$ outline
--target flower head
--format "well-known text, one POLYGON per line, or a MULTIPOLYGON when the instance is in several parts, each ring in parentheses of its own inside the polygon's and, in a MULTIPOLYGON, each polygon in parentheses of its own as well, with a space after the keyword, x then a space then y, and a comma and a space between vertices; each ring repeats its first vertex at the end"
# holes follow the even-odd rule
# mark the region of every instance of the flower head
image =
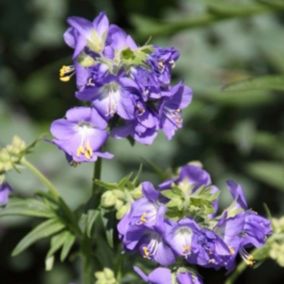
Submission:
POLYGON ((104 48, 108 33, 109 27, 109 22, 107 16, 101 12, 92 22, 80 17, 69 17, 67 21, 70 26, 67 30, 64 35, 64 39, 67 45, 74 49, 73 57, 78 57, 83 50, 87 48, 96 53, 102 52, 104 48))
POLYGON ((157 46, 147 45, 139 47, 131 37, 119 27, 110 23, 105 13, 100 13, 92 22, 83 18, 73 17, 68 18, 69 27, 65 33, 64 38, 67 45, 74 49, 73 64, 64 66, 60 70, 60 81, 67 82, 75 73, 78 90, 75 96, 80 100, 86 102, 97 109, 100 115, 106 119, 113 137, 118 138, 130 138, 142 144, 152 144, 161 129, 169 140, 174 136, 176 130, 182 127, 182 118, 181 111, 191 103, 192 92, 190 88, 181 83, 171 87, 171 73, 179 54, 175 48, 162 48, 157 46))
POLYGON ((101 152, 100 149, 106 141, 108 137, 108 134, 106 130, 107 123, 104 119, 94 108, 84 107, 76 107, 67 111, 65 118, 56 120, 51 124, 51 132, 53 136, 53 143, 63 150, 70 159, 76 162, 92 162, 96 161, 97 157, 107 158, 108 159, 112 158, 112 154, 105 152, 101 152))

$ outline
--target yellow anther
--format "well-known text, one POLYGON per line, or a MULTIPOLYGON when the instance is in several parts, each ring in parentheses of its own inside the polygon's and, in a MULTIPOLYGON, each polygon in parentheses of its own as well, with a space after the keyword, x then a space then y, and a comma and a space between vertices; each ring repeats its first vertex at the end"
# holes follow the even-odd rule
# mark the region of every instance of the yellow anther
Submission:
POLYGON ((252 255, 249 255, 243 258, 245 262, 248 266, 253 266, 255 263, 255 261, 252 255))
POLYGON ((93 153, 93 151, 90 145, 89 141, 88 140, 85 144, 85 152, 84 154, 87 159, 90 159, 92 157, 93 153))
POLYGON ((235 252, 234 248, 230 247, 229 250, 231 255, 234 255, 235 253, 235 252))
POLYGON ((79 156, 83 155, 87 158, 85 159, 91 159, 91 158, 93 154, 93 150, 90 145, 89 141, 87 141, 84 145, 80 145, 77 149, 76 153, 78 157, 79 156))
POLYGON ((149 258, 150 254, 149 249, 148 248, 144 246, 142 249, 143 249, 143 255, 145 258, 149 258))
POLYGON ((68 66, 64 65, 60 68, 59 73, 59 77, 62 82, 68 82, 70 80, 74 73, 74 67, 72 65, 68 66))
POLYGON ((144 224, 147 222, 147 217, 146 219, 147 213, 144 212, 141 216, 140 219, 141 223, 144 224))
POLYGON ((188 254, 191 250, 191 246, 187 244, 185 245, 183 245, 182 249, 183 247, 183 254, 188 254))
POLYGON ((66 82, 70 81, 71 77, 72 76, 67 76, 63 77, 60 77, 60 81, 65 82, 66 82))
POLYGON ((85 151, 83 146, 81 144, 77 149, 76 153, 78 157, 79 156, 82 154, 84 154, 85 151))

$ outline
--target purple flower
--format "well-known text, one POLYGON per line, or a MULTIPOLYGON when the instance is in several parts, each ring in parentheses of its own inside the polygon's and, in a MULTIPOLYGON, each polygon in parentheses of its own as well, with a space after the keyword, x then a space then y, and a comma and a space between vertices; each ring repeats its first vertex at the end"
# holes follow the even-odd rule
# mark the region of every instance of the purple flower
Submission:
POLYGON ((179 57, 179 52, 174 48, 167 48, 155 47, 154 51, 149 57, 149 62, 152 67, 157 75, 158 78, 161 83, 167 85, 170 83, 171 77, 171 71, 175 64, 175 63, 179 57))
POLYGON ((94 108, 86 107, 76 107, 67 111, 65 118, 56 120, 51 124, 51 132, 53 136, 53 143, 57 145, 60 149, 64 151, 70 159, 76 162, 93 162, 97 160, 97 157, 100 157, 109 159, 113 157, 112 154, 105 152, 101 152, 100 149, 106 141, 108 137, 108 134, 106 130, 107 123, 104 119, 94 108))
POLYGON ((137 46, 132 37, 128 35, 119 27, 115 25, 111 25, 109 31, 109 37, 108 35, 107 45, 112 48, 112 54, 110 52, 108 56, 113 55, 110 57, 115 60, 113 61, 119 62, 120 60, 120 54, 122 50, 128 49, 133 50, 137 49, 137 46))
POLYGON ((179 272, 176 274, 176 278, 178 282, 178 284, 203 284, 203 282, 201 278, 197 275, 195 275, 187 271, 183 272, 179 272))
POLYGON ((201 284, 203 283, 200 277, 191 273, 192 272, 186 271, 179 271, 174 274, 172 274, 170 269, 163 267, 159 267, 155 269, 148 275, 145 274, 139 267, 135 266, 134 269, 137 274, 147 283, 154 284, 169 284, 174 283, 171 281, 175 278, 178 284, 201 284))
POLYGON ((144 101, 147 101, 151 99, 155 100, 167 95, 166 90, 162 89, 160 84, 157 79, 156 74, 150 70, 140 67, 136 68, 132 68, 131 70, 130 77, 123 78, 123 82, 124 86, 128 88, 131 92, 137 95, 137 97, 138 97, 144 101))
POLYGON ((164 98, 161 104, 159 109, 160 119, 160 127, 163 131, 166 136, 169 140, 173 137, 177 129, 182 127, 183 119, 182 121, 181 110, 188 106, 190 104, 192 97, 192 90, 188 87, 181 83, 179 83, 170 89, 168 96, 164 98))
POLYGON ((246 200, 244 195, 242 186, 234 181, 232 180, 228 180, 227 183, 228 188, 231 194, 234 199, 234 200, 239 207, 243 209, 247 209, 248 208, 246 200))
POLYGON ((172 279, 171 270, 167 268, 163 267, 159 267, 155 269, 148 275, 145 274, 139 267, 135 266, 134 269, 137 274, 147 283, 154 284, 170 284, 172 283, 172 279))
POLYGON ((0 184, 0 206, 6 205, 8 203, 9 197, 10 194, 12 190, 8 183, 4 182, 0 184))
POLYGON ((95 108, 106 118, 112 118, 116 113, 122 118, 128 120, 134 118, 134 99, 132 95, 120 84, 119 77, 112 75, 107 74, 99 79, 100 80, 95 81, 94 86, 87 87, 81 91, 77 92, 76 97, 84 101, 90 101, 95 108))
POLYGON ((64 35, 64 39, 67 45, 74 49, 73 59, 75 58, 87 47, 94 52, 99 53, 103 51, 107 37, 109 28, 109 22, 107 16, 101 12, 92 22, 80 17, 69 17, 67 21, 70 26, 67 30, 64 35))
POLYGON ((172 250, 165 241, 164 234, 168 225, 164 220, 165 212, 166 209, 164 205, 159 202, 159 192, 156 191, 152 184, 148 182, 144 182, 142 186, 144 197, 134 202, 133 203, 130 212, 123 217, 117 226, 120 237, 126 249, 140 251, 141 255, 145 258, 153 260, 162 265, 171 265, 175 260, 175 256, 172 250))
POLYGON ((230 257, 230 253, 228 247, 216 233, 210 230, 200 228, 198 224, 194 221, 188 218, 180 220, 176 223, 172 223, 172 227, 168 230, 166 239, 175 252, 180 256, 184 257, 188 262, 192 264, 196 264, 204 267, 213 268, 217 269, 225 265, 226 261, 230 257))
POLYGON ((258 247, 262 246, 265 242, 268 236, 272 233, 272 229, 271 224, 269 220, 256 214, 255 212, 250 210, 239 213, 233 217, 227 218, 224 214, 221 219, 215 228, 215 230, 229 247, 231 255, 231 259, 228 265, 227 264, 228 269, 232 269, 234 266, 234 262, 237 255, 239 253, 248 265, 253 265, 254 263, 253 257, 247 253, 246 248, 253 247, 258 247))
POLYGON ((160 189, 167 189, 171 188, 172 184, 174 183, 178 185, 181 182, 185 180, 194 186, 195 190, 201 186, 208 186, 212 184, 211 178, 208 172, 204 170, 201 166, 191 163, 190 163, 186 165, 181 167, 178 176, 174 178, 167 180, 161 184, 159 186, 160 189))
POLYGON ((158 133, 158 119, 152 111, 147 105, 147 104, 141 101, 137 100, 135 103, 134 113, 135 119, 128 121, 126 121, 124 125, 114 128, 112 132, 113 136, 118 139, 126 137, 132 137, 136 141, 142 144, 152 144, 158 133))
POLYGON ((129 248, 136 246, 138 240, 128 239, 129 236, 128 231, 133 229, 140 230, 140 226, 146 227, 152 229, 155 225, 163 220, 165 212, 165 206, 159 202, 159 193, 150 182, 142 182, 142 188, 144 196, 137 200, 132 203, 131 209, 121 220, 118 224, 118 231, 126 247, 129 248))

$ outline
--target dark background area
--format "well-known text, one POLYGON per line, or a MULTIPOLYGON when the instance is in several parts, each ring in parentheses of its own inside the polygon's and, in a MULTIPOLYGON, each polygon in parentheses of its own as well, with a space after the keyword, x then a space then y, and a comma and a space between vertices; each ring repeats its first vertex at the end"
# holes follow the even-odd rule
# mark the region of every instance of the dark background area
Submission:
MULTIPOLYGON (((17 134, 29 142, 44 132, 48 132, 51 121, 62 116, 68 108, 79 104, 74 97, 75 82, 63 83, 58 80, 58 71, 63 64, 70 64, 72 51, 64 44, 62 35, 67 26, 66 17, 73 15, 82 16, 92 20, 101 10, 106 11, 111 21, 126 29, 139 44, 144 44, 150 37, 152 43, 164 46, 174 46, 182 53, 174 72, 174 81, 182 80, 192 87, 194 92, 193 103, 184 112, 184 127, 169 143, 161 134, 153 146, 138 145, 131 147, 127 141, 111 141, 107 147, 116 155, 115 159, 104 163, 103 176, 105 180, 116 181, 131 171, 137 171, 141 162, 145 159, 166 170, 172 167, 178 167, 192 160, 199 160, 212 175, 214 182, 224 190, 221 201, 224 207, 230 201, 225 189, 225 179, 234 178, 244 185, 250 207, 265 215, 264 202, 270 209, 274 217, 284 215, 284 92, 260 89, 243 92, 223 92, 224 86, 246 78, 284 73, 284 12, 279 9, 253 12, 245 17, 221 16, 213 20, 204 18, 210 9, 206 0, 111 0, 0 0, 0 145, 4 145, 11 140, 13 134, 17 134), (188 22, 193 19, 204 19, 194 26, 188 22)), ((1 284, 59 284, 68 283, 77 277, 78 269, 76 262, 56 263, 53 272, 44 272, 44 260, 48 242, 41 242, 18 257, 11 258, 10 253, 15 245, 32 226, 33 221, 21 218, 5 218, 0 221, 0 258, 1 284)), ((83 165, 77 168, 70 168, 66 162, 63 154, 48 143, 41 143, 30 157, 58 186, 67 202, 74 208, 83 203, 90 194, 91 165, 83 165)), ((284 270, 269 260, 256 269, 249 269, 235 282, 244 284, 251 283, 284 283, 284 270)), ((10 174, 8 178, 14 189, 24 195, 29 195, 40 186, 28 172, 10 174)), ((222 284, 225 278, 225 271, 218 272, 203 270, 205 284, 222 284)), ((159 181, 152 169, 145 164, 141 180, 159 181)), ((227 3, 256 4, 254 0, 232 1, 227 3)))

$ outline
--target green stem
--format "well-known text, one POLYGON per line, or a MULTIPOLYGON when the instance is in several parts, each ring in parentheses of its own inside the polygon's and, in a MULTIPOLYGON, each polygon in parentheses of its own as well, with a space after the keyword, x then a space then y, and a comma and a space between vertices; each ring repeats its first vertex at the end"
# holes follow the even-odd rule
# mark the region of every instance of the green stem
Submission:
POLYGON ((92 182, 92 191, 94 195, 94 193, 96 188, 95 184, 95 180, 97 180, 101 179, 102 163, 102 158, 98 157, 98 158, 94 165, 93 179, 92 182))
POLYGON ((68 219, 68 225, 71 230, 75 234, 79 237, 81 236, 81 231, 79 227, 78 226, 76 218, 73 213, 65 202, 61 197, 57 189, 48 178, 31 163, 28 160, 24 159, 21 162, 21 164, 27 167, 34 175, 38 177, 41 182, 46 186, 49 192, 54 199, 61 207, 64 211, 68 219))
POLYGON ((227 280, 225 283, 226 284, 233 284, 237 278, 238 278, 240 274, 242 274, 247 267, 247 264, 244 262, 243 262, 239 264, 235 270, 227 280))
POLYGON ((82 261, 81 266, 82 264, 81 279, 82 277, 81 282, 83 284, 94 284, 94 266, 92 252, 92 247, 91 240, 87 238, 86 238, 82 240, 81 245, 81 257, 82 261))
POLYGON ((25 166, 40 179, 41 182, 46 186, 48 190, 56 200, 58 200, 60 196, 60 195, 57 189, 56 188, 46 176, 40 171, 31 163, 25 159, 22 159, 21 164, 25 166))

